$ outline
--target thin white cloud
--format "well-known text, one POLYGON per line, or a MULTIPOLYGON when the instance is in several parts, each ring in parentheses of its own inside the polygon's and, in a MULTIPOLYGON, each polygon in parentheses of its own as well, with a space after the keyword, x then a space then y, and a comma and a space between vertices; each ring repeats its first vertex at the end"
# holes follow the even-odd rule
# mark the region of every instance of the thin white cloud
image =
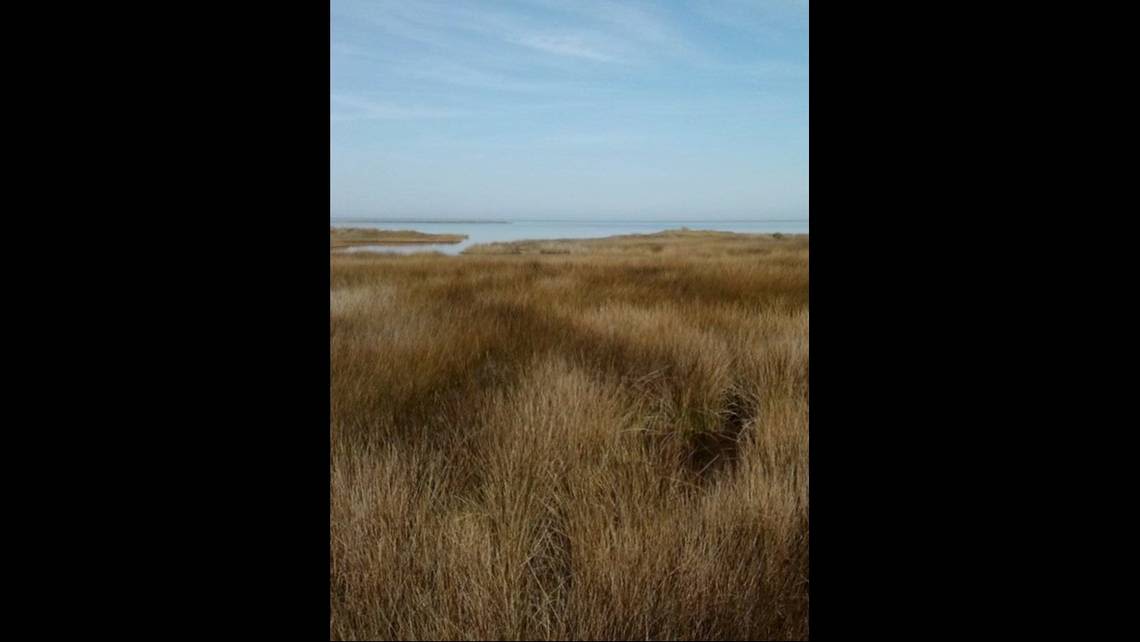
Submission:
MULTIPOLYGON (((334 82, 353 93, 356 102, 334 101, 333 120, 453 118, 511 112, 518 104, 488 105, 496 93, 509 93, 512 100, 530 95, 556 102, 585 99, 608 104, 610 95, 629 103, 668 70, 698 71, 696 79, 741 91, 781 91, 807 76, 807 64, 795 61, 796 52, 780 52, 784 59, 753 60, 729 59, 717 47, 690 39, 694 34, 681 18, 695 10, 711 20, 733 25, 736 29, 775 28, 797 10, 796 1, 698 0, 681 12, 671 4, 649 4, 608 0, 518 0, 510 5, 485 3, 335 0, 334 5, 334 82), (644 73, 645 83, 628 86, 613 71, 620 66, 620 74, 644 73), (377 100, 377 90, 387 91, 392 95, 377 100), (456 107, 467 107, 475 111, 456 111, 456 107), (518 4, 530 5, 519 12, 518 4)), ((694 108, 670 104, 669 108, 687 112, 694 108)), ((649 109, 663 108, 651 95, 649 109)))
POLYGON ((514 38, 511 42, 547 53, 602 62, 617 62, 621 59, 615 53, 588 41, 589 39, 580 35, 564 35, 530 34, 514 38))
POLYGON ((460 87, 483 90, 525 93, 565 93, 583 90, 583 82, 576 80, 536 80, 498 71, 485 65, 481 67, 455 63, 444 58, 412 58, 401 61, 392 61, 384 66, 384 73, 391 75, 460 87))
POLYGON ((786 29, 798 30, 806 27, 807 2, 799 0, 773 0, 766 2, 757 2, 750 0, 692 0, 689 8, 702 17, 721 26, 741 31, 750 32, 771 41, 784 40, 787 36, 786 29))
POLYGON ((466 115, 464 111, 416 106, 401 105, 371 100, 344 94, 333 94, 332 101, 334 108, 331 114, 331 121, 338 122, 384 119, 389 120, 449 118, 466 115))
POLYGON ((644 143, 648 141, 645 137, 622 131, 610 132, 561 132, 534 141, 540 144, 563 147, 587 147, 591 148, 604 147, 618 147, 644 143))
POLYGON ((365 48, 340 42, 334 42, 331 46, 331 50, 334 55, 363 58, 370 59, 375 58, 374 54, 365 48))
POLYGON ((353 3, 346 8, 351 15, 392 36, 417 42, 442 52, 484 57, 487 47, 481 40, 519 46, 560 57, 597 62, 618 62, 640 29, 650 34, 658 33, 661 27, 638 18, 639 14, 617 11, 616 24, 611 22, 610 28, 592 28, 589 23, 574 33, 550 32, 551 21, 488 9, 483 5, 463 5, 451 3, 396 3, 379 2, 368 4, 353 3))
POLYGON ((557 0, 529 0, 529 4, 548 10, 573 15, 578 19, 603 26, 607 32, 631 40, 662 43, 681 40, 680 34, 656 11, 644 6, 610 0, 576 0, 572 2, 564 2, 557 0))

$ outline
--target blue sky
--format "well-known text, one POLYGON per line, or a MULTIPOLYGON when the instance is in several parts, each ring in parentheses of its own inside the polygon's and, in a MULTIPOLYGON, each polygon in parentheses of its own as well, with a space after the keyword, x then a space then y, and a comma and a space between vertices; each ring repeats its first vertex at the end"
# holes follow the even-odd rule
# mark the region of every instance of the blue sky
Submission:
POLYGON ((808 9, 807 0, 728 0, 653 2, 599 0, 331 0, 331 208, 333 216, 698 219, 705 218, 808 218, 808 9))

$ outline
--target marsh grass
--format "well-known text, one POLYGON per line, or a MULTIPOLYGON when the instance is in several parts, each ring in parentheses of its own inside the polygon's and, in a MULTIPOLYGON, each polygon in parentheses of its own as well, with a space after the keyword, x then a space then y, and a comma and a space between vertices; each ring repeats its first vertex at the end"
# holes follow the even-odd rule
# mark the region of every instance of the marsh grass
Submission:
POLYGON ((476 246, 461 256, 332 255, 331 259, 331 636, 335 639, 805 639, 807 634, 807 327, 807 238, 681 232, 603 240, 530 242, 476 246))
POLYGON ((458 243, 466 239, 467 235, 449 234, 431 234, 408 230, 384 230, 368 228, 346 228, 330 227, 330 249, 338 249, 361 244, 390 244, 394 245, 411 244, 458 243))

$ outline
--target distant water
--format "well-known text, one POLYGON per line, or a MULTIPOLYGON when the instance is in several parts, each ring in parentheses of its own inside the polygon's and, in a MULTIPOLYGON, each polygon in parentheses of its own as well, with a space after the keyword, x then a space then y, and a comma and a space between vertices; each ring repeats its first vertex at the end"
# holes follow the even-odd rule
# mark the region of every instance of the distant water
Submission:
POLYGON ((448 254, 457 254, 467 247, 475 244, 506 241, 593 238, 630 234, 646 234, 684 227, 695 230, 710 230, 746 233, 765 233, 808 234, 808 222, 804 220, 683 220, 639 221, 611 219, 607 220, 523 220, 474 221, 468 220, 434 221, 422 221, 407 219, 357 219, 331 218, 331 226, 401 230, 413 230, 426 233, 441 233, 464 234, 468 236, 465 241, 453 244, 424 244, 393 246, 355 246, 342 251, 355 252, 360 251, 405 253, 439 251, 448 254))

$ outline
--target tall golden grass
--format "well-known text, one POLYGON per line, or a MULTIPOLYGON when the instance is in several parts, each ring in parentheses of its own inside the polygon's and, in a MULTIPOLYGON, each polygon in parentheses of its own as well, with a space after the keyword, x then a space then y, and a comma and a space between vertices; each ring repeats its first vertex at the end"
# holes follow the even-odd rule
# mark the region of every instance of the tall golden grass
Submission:
POLYGON ((464 256, 331 255, 331 638, 336 639, 806 639, 808 610, 807 431, 807 238, 676 233, 588 242, 550 242, 473 248, 464 256))

